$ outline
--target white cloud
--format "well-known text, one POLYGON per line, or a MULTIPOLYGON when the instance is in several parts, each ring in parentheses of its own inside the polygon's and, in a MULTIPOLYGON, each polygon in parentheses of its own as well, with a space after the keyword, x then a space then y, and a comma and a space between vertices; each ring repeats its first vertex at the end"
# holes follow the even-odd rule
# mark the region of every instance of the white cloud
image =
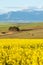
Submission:
POLYGON ((36 6, 32 7, 32 6, 27 8, 30 10, 32 10, 43 11, 43 6, 36 6))
POLYGON ((10 11, 15 11, 26 10, 33 11, 31 10, 43 11, 43 6, 39 5, 41 6, 36 6, 32 7, 34 6, 29 7, 31 6, 27 7, 9 7, 1 8, 0 10, 0 14, 6 13, 10 11))

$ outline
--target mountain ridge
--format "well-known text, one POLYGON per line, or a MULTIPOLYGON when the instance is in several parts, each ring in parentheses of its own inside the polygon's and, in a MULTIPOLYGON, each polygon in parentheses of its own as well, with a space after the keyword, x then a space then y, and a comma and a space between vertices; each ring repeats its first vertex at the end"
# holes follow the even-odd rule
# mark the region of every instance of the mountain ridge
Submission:
POLYGON ((0 17, 0 21, 16 21, 17 19, 17 21, 21 20, 26 21, 43 21, 43 11, 31 10, 24 10, 20 11, 11 11, 7 13, 1 14, 0 17))

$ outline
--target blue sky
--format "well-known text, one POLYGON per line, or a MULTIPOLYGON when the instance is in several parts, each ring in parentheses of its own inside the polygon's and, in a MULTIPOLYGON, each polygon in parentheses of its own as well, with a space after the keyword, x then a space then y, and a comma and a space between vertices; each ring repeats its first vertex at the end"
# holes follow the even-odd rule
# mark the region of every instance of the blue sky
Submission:
POLYGON ((31 8, 29 7, 34 8, 43 9, 43 0, 0 0, 0 13, 2 13, 13 10, 16 11, 16 10, 20 10, 28 8, 31 8))

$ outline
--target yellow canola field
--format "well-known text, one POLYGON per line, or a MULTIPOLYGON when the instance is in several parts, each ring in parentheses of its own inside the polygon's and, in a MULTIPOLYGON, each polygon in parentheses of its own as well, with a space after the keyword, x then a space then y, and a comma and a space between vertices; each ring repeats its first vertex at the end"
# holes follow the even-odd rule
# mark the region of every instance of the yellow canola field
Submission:
POLYGON ((0 65, 43 65, 43 39, 0 39, 0 65))

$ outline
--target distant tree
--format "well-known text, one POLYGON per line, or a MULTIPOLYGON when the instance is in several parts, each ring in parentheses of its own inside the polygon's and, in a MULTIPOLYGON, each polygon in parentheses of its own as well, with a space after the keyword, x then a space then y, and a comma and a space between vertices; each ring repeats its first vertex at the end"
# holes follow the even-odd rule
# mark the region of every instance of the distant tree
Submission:
POLYGON ((13 31, 13 27, 9 27, 9 31, 13 31))
POLYGON ((19 27, 14 26, 13 29, 17 31, 20 31, 19 27))
POLYGON ((9 31, 20 31, 20 29, 18 27, 14 26, 13 27, 9 27, 9 31))

